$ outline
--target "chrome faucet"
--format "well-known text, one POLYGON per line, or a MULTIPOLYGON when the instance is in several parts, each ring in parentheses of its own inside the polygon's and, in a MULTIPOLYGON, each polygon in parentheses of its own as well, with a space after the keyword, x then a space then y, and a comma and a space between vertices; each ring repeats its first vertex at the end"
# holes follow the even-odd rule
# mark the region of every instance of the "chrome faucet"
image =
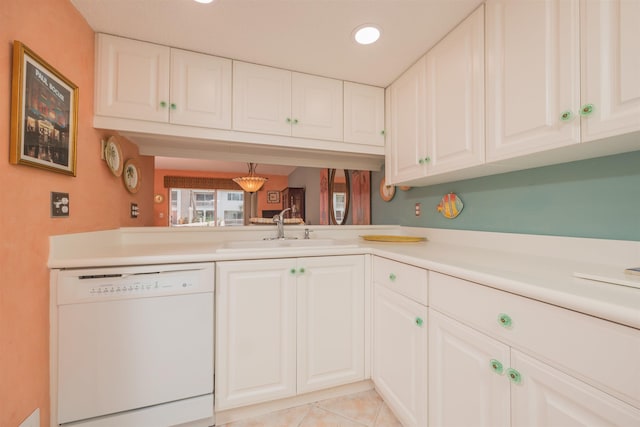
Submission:
POLYGON ((276 239, 285 239, 284 232, 284 213, 291 210, 291 208, 286 208, 279 213, 274 216, 273 219, 277 226, 277 234, 275 238, 276 239))

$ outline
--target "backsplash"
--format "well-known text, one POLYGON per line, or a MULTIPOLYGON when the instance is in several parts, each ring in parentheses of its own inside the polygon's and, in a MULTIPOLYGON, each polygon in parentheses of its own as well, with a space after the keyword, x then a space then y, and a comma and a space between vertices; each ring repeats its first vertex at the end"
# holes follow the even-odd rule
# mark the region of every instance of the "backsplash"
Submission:
POLYGON ((387 203, 382 200, 377 189, 384 172, 373 172, 372 180, 372 213, 372 223, 436 228, 595 238, 640 241, 640 151, 484 177, 425 187, 415 187, 405 192, 398 188, 392 201, 387 203), (456 219, 447 219, 437 212, 436 208, 443 195, 454 191, 464 202, 464 210, 456 219), (421 203, 421 216, 415 217, 415 203, 421 203))

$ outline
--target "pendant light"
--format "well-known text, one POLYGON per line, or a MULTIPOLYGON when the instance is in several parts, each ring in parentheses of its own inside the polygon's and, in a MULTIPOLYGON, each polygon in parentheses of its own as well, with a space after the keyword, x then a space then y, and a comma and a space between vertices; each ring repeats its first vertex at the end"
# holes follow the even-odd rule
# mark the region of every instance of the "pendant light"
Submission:
POLYGON ((249 169, 249 176, 233 178, 233 181, 237 183, 244 191, 250 193, 254 193, 258 191, 268 179, 267 178, 255 176, 255 170, 257 165, 253 163, 248 163, 249 169))

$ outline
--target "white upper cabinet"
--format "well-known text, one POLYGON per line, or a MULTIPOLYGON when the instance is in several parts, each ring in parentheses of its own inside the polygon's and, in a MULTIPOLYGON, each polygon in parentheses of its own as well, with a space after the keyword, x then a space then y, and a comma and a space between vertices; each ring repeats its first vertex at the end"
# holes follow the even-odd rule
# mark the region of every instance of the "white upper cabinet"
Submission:
POLYGON ((387 182, 400 183, 481 164, 484 159, 484 9, 482 6, 466 19, 390 86, 390 129, 387 144, 387 182))
POLYGON ((515 2, 503 0, 488 0, 487 6, 487 161, 500 160, 543 151, 572 144, 640 131, 640 4, 635 0, 588 1, 568 0, 548 0, 533 2, 515 2))
POLYGON ((231 125, 231 60, 174 49, 158 45, 102 34, 97 34, 98 50, 96 70, 96 115, 215 128, 229 129, 231 125))
POLYGON ((291 135, 291 71, 241 62, 233 60, 233 129, 244 131, 263 132, 281 135, 291 135))
POLYGON ((170 48, 163 46, 101 34, 97 34, 96 81, 96 96, 95 115, 102 115, 160 122, 168 122, 170 102, 169 95, 170 63, 170 48))
POLYGON ((292 110, 291 115, 293 121, 291 131, 292 136, 340 141, 343 141, 343 81, 293 72, 292 77, 292 110))
POLYGON ((304 74, 258 65, 234 61, 233 104, 234 118, 232 127, 236 130, 311 138, 342 141, 343 108, 342 81, 304 74))
POLYGON ((426 54, 426 135, 428 150, 427 174, 434 174, 451 171, 484 163, 485 126, 484 105, 485 100, 484 63, 484 7, 480 7, 432 49, 426 54))
POLYGON ((579 28, 579 0, 510 1, 506 0, 488 0, 486 4, 487 64, 487 136, 486 155, 487 161, 509 158, 547 149, 580 142, 580 121, 574 117, 580 104, 579 81, 580 51, 579 28))
POLYGON ((231 129, 231 75, 232 71, 231 60, 177 49, 171 49, 171 107, 170 123, 226 129, 231 129))
POLYGON ((422 57, 419 61, 412 66, 389 87, 389 133, 385 148, 386 152, 386 180, 388 184, 396 183, 424 176, 426 172, 427 147, 425 133, 425 90, 426 58, 422 57))
POLYGON ((582 109, 593 105, 593 113, 582 118, 582 141, 589 141, 625 133, 640 131, 640 2, 636 0, 621 0, 599 1, 590 0, 583 2, 581 29, 582 39, 582 109))
POLYGON ((384 89, 382 88, 349 82, 344 82, 344 141, 352 143, 384 146, 385 138, 384 107, 385 109, 384 89))

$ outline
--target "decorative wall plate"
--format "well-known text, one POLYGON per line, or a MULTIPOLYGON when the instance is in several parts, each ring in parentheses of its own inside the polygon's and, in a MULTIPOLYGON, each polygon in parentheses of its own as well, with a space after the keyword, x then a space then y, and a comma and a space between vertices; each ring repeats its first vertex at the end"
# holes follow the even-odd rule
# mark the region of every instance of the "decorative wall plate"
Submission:
POLYGON ((105 144, 104 151, 104 157, 107 164, 112 173, 117 177, 121 177, 123 170, 123 156, 121 148, 119 143, 114 136, 108 138, 105 144))
POLYGON ((384 176, 380 182, 380 186, 379 190, 381 198, 386 202, 388 202, 392 200, 395 194, 396 188, 394 185, 386 185, 384 176))
POLYGON ((125 163, 124 168, 123 178, 125 186, 130 193, 135 193, 139 190, 141 178, 140 177, 140 172, 137 163, 134 159, 130 159, 125 163))
POLYGON ((444 195, 437 207, 438 212, 440 212, 445 218, 452 219, 457 217, 463 209, 464 206, 462 200, 454 192, 444 195))

